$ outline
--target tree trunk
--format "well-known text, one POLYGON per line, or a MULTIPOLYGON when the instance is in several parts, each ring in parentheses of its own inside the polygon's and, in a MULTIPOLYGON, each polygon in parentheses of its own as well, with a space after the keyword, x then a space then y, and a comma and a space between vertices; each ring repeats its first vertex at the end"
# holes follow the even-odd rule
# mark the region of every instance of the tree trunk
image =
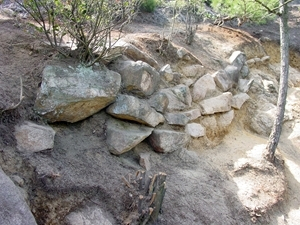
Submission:
POLYGON ((267 159, 272 162, 274 162, 274 157, 276 149, 278 145, 282 129, 282 125, 284 116, 288 86, 289 62, 289 45, 288 22, 288 6, 286 3, 287 0, 280 0, 279 4, 283 7, 280 7, 280 40, 281 62, 280 78, 279 89, 279 94, 277 104, 276 116, 270 136, 267 145, 267 159))

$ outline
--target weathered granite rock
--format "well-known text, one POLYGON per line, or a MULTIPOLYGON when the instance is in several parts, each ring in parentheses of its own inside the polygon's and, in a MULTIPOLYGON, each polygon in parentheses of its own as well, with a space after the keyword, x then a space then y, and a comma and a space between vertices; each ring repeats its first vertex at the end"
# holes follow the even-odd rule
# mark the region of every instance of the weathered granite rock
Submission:
POLYGON ((233 96, 231 102, 231 106, 236 109, 240 109, 242 106, 250 97, 248 94, 244 93, 240 93, 238 94, 233 96))
POLYGON ((249 75, 250 71, 250 70, 247 64, 246 64, 241 68, 240 72, 240 76, 241 78, 245 78, 249 75))
POLYGON ((225 71, 226 70, 219 70, 212 75, 216 84, 223 92, 228 91, 231 87, 232 89, 233 83, 229 76, 225 71))
POLYGON ((189 122, 190 121, 194 120, 200 117, 201 115, 201 110, 199 109, 194 109, 187 111, 183 112, 181 112, 189 118, 189 122))
POLYGON ((107 108, 106 112, 111 115, 117 118, 122 119, 134 121, 153 127, 157 126, 159 123, 163 123, 164 122, 164 118, 161 114, 157 112, 148 104, 146 100, 139 99, 133 96, 125 95, 119 95, 116 100, 116 102, 112 104, 107 108))
POLYGON ((205 136, 206 132, 205 126, 204 128, 201 124, 195 123, 189 123, 191 124, 187 124, 185 128, 185 132, 191 136, 191 137, 196 138, 200 137, 205 136))
POLYGON ((218 129, 223 129, 228 127, 232 122, 234 118, 234 110, 230 110, 230 111, 223 113, 222 113, 216 117, 218 127, 220 128, 218 129))
POLYGON ((225 112, 229 111, 231 109, 231 105, 232 95, 230 92, 226 92, 219 96, 208 99, 206 99, 200 102, 201 112, 202 115, 215 114, 213 113, 225 112))
POLYGON ((245 53, 244 53, 240 51, 236 51, 234 52, 233 52, 229 59, 229 61, 233 66, 237 67, 237 70, 240 71, 246 62, 247 61, 245 53))
POLYGON ((251 129, 258 134, 266 136, 269 136, 270 133, 272 128, 276 113, 276 106, 270 103, 266 103, 268 104, 263 105, 251 119, 250 126, 251 129))
POLYGON ((171 111, 176 110, 183 110, 190 107, 192 102, 192 99, 189 88, 185 85, 177 85, 177 86, 170 88, 166 89, 162 89, 160 92, 166 94, 169 100, 169 102, 167 110, 171 111))
POLYGON ((107 124, 106 135, 106 142, 109 147, 109 151, 113 154, 118 155, 122 154, 130 150, 145 139, 146 138, 152 133, 153 129, 142 125, 134 124, 127 122, 111 118, 107 121, 106 126, 107 124))
POLYGON ((131 61, 129 60, 125 61, 121 60, 117 60, 111 67, 115 71, 121 74, 122 78, 122 85, 125 92, 132 93, 138 95, 142 97, 146 96, 150 96, 153 92, 157 90, 160 79, 159 73, 152 67, 148 64, 144 62, 140 61, 131 61))
POLYGON ((238 67, 231 65, 229 65, 224 69, 227 74, 229 79, 232 83, 232 87, 233 87, 237 86, 240 76, 240 71, 238 67))
MULTIPOLYGON (((110 51, 105 55, 104 60, 108 63, 114 60, 120 56, 124 54, 125 55, 134 61, 139 61, 137 60, 143 61, 147 63, 153 67, 157 69, 158 65, 157 61, 150 56, 145 52, 142 51, 133 45, 129 43, 124 39, 120 39, 112 46, 111 47, 110 51)), ((97 50, 95 53, 97 54, 97 50)))
POLYGON ((24 152, 29 152, 31 153, 53 148, 54 144, 55 131, 49 126, 43 126, 27 121, 26 121, 20 125, 15 127, 15 135, 17 142, 17 147, 19 151, 24 152))
POLYGON ((163 130, 155 129, 149 137, 148 139, 150 144, 154 149, 156 152, 167 153, 182 149, 185 149, 188 144, 190 139, 188 134, 182 132, 178 132, 169 130, 163 130))
POLYGON ((207 92, 210 91, 215 91, 216 89, 216 85, 214 79, 211 75, 208 74, 203 76, 196 81, 194 85, 192 97, 193 97, 193 101, 196 102, 205 98, 207 92))
POLYGON ((115 224, 115 222, 111 216, 107 216, 105 212, 97 205, 86 205, 82 208, 78 209, 75 211, 70 213, 66 216, 64 221, 66 225, 111 225, 115 224))
POLYGON ((178 113, 167 113, 164 115, 166 120, 168 124, 173 125, 177 125, 182 126, 186 125, 189 121, 190 120, 184 113, 180 113, 180 112, 178 113))
POLYGON ((181 68, 181 72, 187 77, 195 78, 203 76, 206 72, 206 70, 203 66, 198 64, 193 64, 195 65, 182 66, 181 68))
POLYGON ((37 96, 34 108, 38 114, 42 115, 50 122, 63 121, 72 122, 76 122, 86 118, 101 110, 114 101, 120 88, 121 82, 121 78, 120 74, 109 70, 104 67, 100 68, 89 68, 78 66, 74 68, 66 65, 65 66, 58 65, 54 66, 46 66, 43 72, 43 78, 40 90, 37 96))
POLYGON ((17 188, 13 182, 3 171, 0 166, 0 203, 0 225, 37 225, 36 221, 31 212, 29 207, 26 203, 18 188, 17 188))
POLYGON ((162 78, 167 81, 169 82, 173 81, 174 78, 172 69, 171 68, 169 64, 167 64, 161 68, 159 72, 162 78))
POLYGON ((156 111, 163 113, 165 112, 169 104, 169 100, 166 94, 162 92, 158 92, 157 94, 152 95, 148 102, 152 108, 153 107, 156 111))
POLYGON ((249 80, 243 79, 239 79, 238 88, 241 92, 246 93, 248 92, 251 87, 251 85, 252 85, 254 81, 253 79, 249 80))

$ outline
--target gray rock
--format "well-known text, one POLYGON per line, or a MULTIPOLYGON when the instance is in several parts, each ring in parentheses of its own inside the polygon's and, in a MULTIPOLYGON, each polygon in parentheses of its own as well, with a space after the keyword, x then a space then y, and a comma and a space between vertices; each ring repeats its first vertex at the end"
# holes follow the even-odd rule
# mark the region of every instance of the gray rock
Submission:
POLYGON ((212 75, 216 84, 221 90, 221 91, 225 92, 232 88, 233 84, 233 83, 228 74, 223 70, 219 70, 212 75))
POLYGON ((233 96, 231 102, 231 106, 236 109, 240 109, 242 106, 250 97, 248 94, 244 93, 240 93, 238 94, 233 96))
POLYGON ((49 126, 43 126, 27 121, 24 122, 24 123, 19 126, 15 126, 15 135, 17 142, 17 147, 19 151, 24 152, 29 152, 31 153, 53 148, 54 144, 55 131, 49 126))
POLYGON ((86 205, 82 208, 78 209, 75 211, 70 213, 65 217, 65 221, 64 221, 66 225, 111 225, 115 224, 115 221, 111 218, 113 217, 108 217, 98 205, 92 205, 90 206, 86 205))
POLYGON ((160 79, 159 73, 152 67, 147 63, 140 61, 136 61, 138 62, 127 60, 129 61, 118 60, 110 67, 115 71, 121 74, 122 78, 122 84, 125 92, 132 93, 138 95, 142 97, 149 96, 157 90, 160 79))
POLYGON ((241 69, 240 73, 240 77, 242 78, 246 78, 249 74, 250 73, 250 69, 249 69, 248 65, 245 64, 241 69))
POLYGON ((211 75, 207 74, 198 79, 194 85, 192 97, 193 97, 193 101, 196 102, 205 98, 207 92, 210 91, 215 91, 216 89, 216 85, 214 79, 211 75))
POLYGON ((29 207, 26 203, 19 190, 8 176, 7 176, 0 167, 0 203, 0 220, 1 225, 37 225, 34 217, 31 212, 29 207))
POLYGON ((134 124, 127 122, 111 118, 107 121, 106 138, 106 142, 109 147, 109 151, 113 154, 118 155, 122 154, 130 150, 145 139, 146 138, 152 133, 153 129, 142 125, 134 124))
POLYGON ((223 129, 228 127, 232 122, 234 118, 234 110, 230 110, 230 111, 223 113, 222 113, 216 118, 218 127, 220 128, 218 129, 223 129))
POLYGON ((176 86, 171 88, 165 89, 163 89, 159 92, 165 93, 167 96, 169 100, 168 108, 167 109, 168 111, 179 110, 183 110, 188 108, 191 106, 192 100, 191 94, 189 88, 185 85, 178 85, 176 86))
POLYGON ((202 115, 214 114, 215 113, 226 112, 230 110, 231 109, 231 105, 232 95, 230 92, 226 92, 219 96, 208 99, 206 99, 200 102, 201 112, 202 115))
POLYGON ((254 81, 253 79, 249 80, 243 79, 239 79, 238 88, 241 92, 246 93, 248 92, 252 85, 254 81))
POLYGON ((157 152, 165 153, 169 153, 178 150, 185 149, 188 144, 190 139, 188 134, 182 132, 178 132, 169 130, 161 130, 155 129, 149 137, 148 139, 150 144, 154 149, 157 152))
POLYGON ((192 78, 197 78, 202 76, 206 73, 206 69, 201 65, 197 64, 193 64, 193 65, 182 66, 181 68, 181 72, 182 72, 184 76, 192 78))
POLYGON ((169 123, 167 124, 173 125, 177 125, 182 126, 186 125, 189 121, 190 119, 183 113, 167 113, 164 115, 166 120, 169 123))
POLYGON ((185 132, 191 136, 191 137, 196 138, 200 137, 205 136, 206 132, 205 126, 204 128, 201 124, 195 123, 189 123, 191 124, 187 124, 185 128, 185 132))
POLYGON ((42 115, 50 122, 62 121, 75 122, 82 120, 96 113, 114 101, 120 88, 121 82, 121 78, 120 74, 109 70, 104 67, 102 68, 97 67, 93 69, 79 66, 76 67, 56 65, 57 66, 46 66, 43 72, 43 78, 40 90, 35 103, 35 109, 38 114, 42 115))
POLYGON ((188 54, 188 51, 184 48, 182 47, 178 49, 177 52, 178 57, 181 59, 188 54))
POLYGON ((232 83, 232 87, 233 87, 237 86, 240 76, 240 69, 238 67, 231 65, 229 65, 224 69, 232 83))
POLYGON ((152 108, 153 107, 156 111, 163 113, 165 112, 169 104, 169 99, 165 93, 161 92, 158 93, 153 95, 152 95, 148 102, 152 108))
MULTIPOLYGON (((112 46, 109 52, 105 55, 104 60, 108 63, 114 60, 123 54, 135 61, 139 60, 147 63, 153 67, 158 69, 158 65, 157 61, 150 56, 144 51, 142 51, 133 45, 129 43, 124 39, 120 39, 112 46)), ((94 52, 97 53, 97 52, 98 51, 94 52)))
POLYGON ((199 109, 194 109, 187 111, 183 112, 181 112, 189 118, 189 122, 190 121, 194 120, 200 117, 201 115, 201 110, 199 109))
POLYGON ((243 52, 239 51, 234 51, 236 52, 233 52, 229 60, 231 64, 232 65, 238 68, 236 69, 239 71, 240 71, 246 62, 247 61, 246 56, 243 52))
POLYGON ((134 121, 153 127, 157 126, 159 123, 163 123, 164 122, 164 118, 161 114, 157 112, 148 104, 146 100, 139 99, 133 96, 125 95, 119 95, 116 100, 116 102, 109 106, 106 111, 109 114, 117 118, 122 119, 134 121))

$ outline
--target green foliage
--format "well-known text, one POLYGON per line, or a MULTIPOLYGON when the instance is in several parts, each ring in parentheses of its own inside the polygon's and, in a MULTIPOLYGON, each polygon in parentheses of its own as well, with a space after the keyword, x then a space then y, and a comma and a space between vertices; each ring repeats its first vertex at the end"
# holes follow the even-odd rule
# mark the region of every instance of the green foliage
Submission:
POLYGON ((147 12, 154 12, 155 8, 157 7, 159 2, 156 0, 143 0, 141 4, 141 10, 147 12))
MULTIPOLYGON (((275 15, 274 14, 270 14, 262 5, 257 2, 253 0, 211 0, 211 5, 215 11, 219 13, 221 17, 222 16, 236 17, 243 20, 244 22, 247 21, 252 21, 252 22, 260 24, 265 23, 269 20, 270 20, 274 19, 275 15)), ((280 1, 276 0, 259 0, 270 9, 274 9, 274 8, 278 7, 280 1)))
POLYGON ((27 0, 23 2, 17 1, 33 18, 37 22, 44 32, 51 46, 66 56, 69 55, 74 55, 83 63, 87 65, 91 65, 103 58, 115 42, 111 39, 111 33, 114 28, 118 28, 121 32, 122 27, 127 23, 129 23, 137 8, 141 0, 54 0, 27 0), (67 48, 68 53, 61 46, 63 38, 66 35, 72 39, 73 44, 67 48), (72 51, 75 45, 76 50, 72 51))

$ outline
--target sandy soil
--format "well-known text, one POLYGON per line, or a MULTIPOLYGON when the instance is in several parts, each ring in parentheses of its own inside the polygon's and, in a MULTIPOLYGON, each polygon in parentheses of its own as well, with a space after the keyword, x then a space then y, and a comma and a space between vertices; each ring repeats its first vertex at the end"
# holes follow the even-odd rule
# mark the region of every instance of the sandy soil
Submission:
MULTIPOLYGON (((173 186, 180 185, 188 180, 201 179, 212 185, 221 185, 231 193, 235 193, 243 206, 249 209, 253 221, 262 224, 276 224, 280 225, 287 224, 293 225, 300 224, 300 200, 299 196, 300 184, 300 88, 292 87, 289 91, 287 107, 292 109, 292 119, 284 124, 284 128, 282 134, 278 152, 280 157, 284 160, 284 169, 282 168, 283 162, 279 160, 277 169, 270 169, 269 177, 264 177, 265 170, 258 171, 256 167, 249 167, 247 177, 237 173, 240 163, 245 159, 248 165, 252 165, 249 159, 259 162, 260 156, 259 150, 267 141, 267 137, 257 136, 245 127, 243 118, 249 116, 246 110, 242 110, 226 134, 215 140, 195 141, 192 145, 192 149, 203 161, 203 165, 209 164, 205 169, 213 171, 209 176, 194 174, 191 161, 187 161, 191 166, 177 172, 182 174, 181 181, 173 182, 173 186), (282 178, 284 174, 286 178, 284 199, 276 199, 276 189, 271 189, 278 184, 278 190, 282 190, 282 178), (277 202, 270 208, 262 206, 272 194, 277 202), (278 182, 268 186, 267 180, 276 173, 279 178, 278 182), (263 197, 257 192, 258 197, 248 196, 256 188, 262 190, 263 197), (252 208, 254 203, 262 208, 253 211, 252 208), (220 177, 214 179, 212 175, 220 177), (222 179, 229 179, 225 183, 222 179)), ((2 149, 9 149, 15 145, 13 134, 13 126, 23 120, 31 120, 42 123, 42 119, 35 115, 32 109, 37 89, 41 81, 40 73, 45 64, 52 59, 53 53, 32 34, 33 31, 22 22, 1 15, 0 21, 0 108, 4 109, 19 101, 20 87, 19 77, 22 76, 23 80, 25 99, 17 109, 3 112, 0 118, 1 144, 2 149)), ((208 25, 203 25, 198 28, 193 46, 184 45, 182 30, 178 25, 172 38, 175 44, 181 45, 191 51, 203 64, 207 68, 207 72, 215 71, 223 67, 226 60, 232 51, 240 49, 245 50, 248 56, 266 53, 257 39, 246 33, 225 28, 215 27, 208 25)), ((85 135, 89 135, 90 122, 84 122, 65 128, 65 124, 54 125, 58 135, 57 143, 61 148, 55 153, 43 155, 44 160, 54 160, 50 162, 55 164, 55 160, 59 161, 61 151, 62 153, 71 157, 70 168, 75 171, 74 176, 84 172, 76 170, 75 166, 71 165, 77 163, 76 158, 82 151, 78 146, 84 139, 78 129, 85 129, 85 135)), ((164 28, 155 26, 151 24, 134 24, 126 28, 127 33, 142 33, 149 39, 153 39, 153 33, 157 33, 161 36, 168 36, 168 32, 164 28)), ((23 156, 7 152, 7 150, 1 150, 2 156, 3 169, 10 175, 19 170, 11 167, 9 163, 19 164, 23 156)), ((96 150, 92 139, 86 146, 85 157, 96 157, 105 165, 115 162, 108 155, 102 156, 96 150), (108 161, 104 162, 104 156, 108 161)), ((172 208, 172 199, 176 198, 175 192, 180 192, 182 197, 185 191, 190 193, 189 186, 185 189, 170 189, 171 193, 164 204, 172 208)), ((173 156, 169 159, 158 159, 159 155, 153 155, 157 160, 155 165, 159 168, 164 168, 163 163, 175 164, 177 156, 173 156), (174 162, 170 162, 173 158, 174 162)), ((96 122, 96 118, 91 118, 92 123, 96 129, 96 134, 100 138, 103 131, 103 124, 96 122)), ((133 162, 127 154, 118 160, 125 163, 129 169, 133 162)), ((235 224, 249 224, 241 220, 245 218, 246 222, 248 215, 241 215, 235 224)), ((156 49, 150 43, 147 50, 155 56, 156 49)), ((200 222, 207 224, 214 220, 208 216, 200 222)), ((174 179, 178 179, 174 172, 169 171, 174 179)), ((161 224, 173 224, 165 221, 161 224)), ((187 217, 191 214, 177 216, 187 217)), ((102 139, 94 143, 102 143, 102 139)), ((149 148, 143 145, 139 148, 149 148)), ((60 161, 61 165, 67 161, 60 161)), ((221 196, 221 192, 214 193, 221 196)), ((87 158, 87 165, 90 164, 87 158)), ((32 160, 32 164, 37 161, 32 160)), ((103 174, 103 179, 107 180, 103 174)), ((113 186, 117 182, 112 182, 113 186)), ((205 193, 209 195, 209 190, 205 193)), ((175 215, 169 215, 170 218, 175 215)))

